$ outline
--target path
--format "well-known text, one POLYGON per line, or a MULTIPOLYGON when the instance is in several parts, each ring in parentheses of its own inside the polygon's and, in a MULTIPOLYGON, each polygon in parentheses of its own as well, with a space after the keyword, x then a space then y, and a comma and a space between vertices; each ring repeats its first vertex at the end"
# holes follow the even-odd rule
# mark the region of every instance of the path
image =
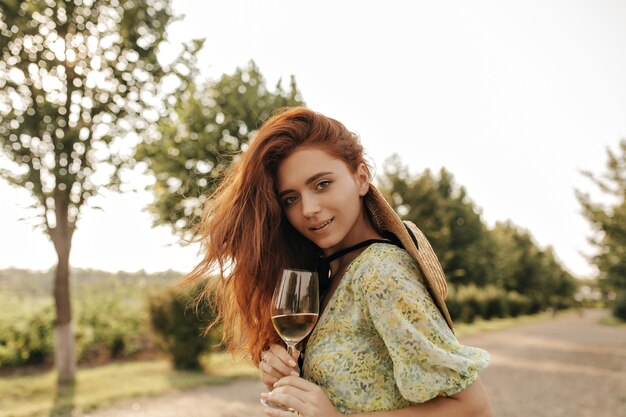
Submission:
MULTIPOLYGON (((492 355, 492 363, 481 375, 494 410, 494 417, 614 417, 626 416, 626 327, 602 326, 598 321, 603 311, 586 311, 583 318, 574 313, 563 314, 554 319, 463 339, 464 344, 486 348, 492 355)), ((136 399, 121 403, 116 407, 91 413, 84 417, 258 417, 265 416, 259 403, 259 393, 265 388, 257 381, 241 380, 222 387, 205 387, 157 398, 136 399)))

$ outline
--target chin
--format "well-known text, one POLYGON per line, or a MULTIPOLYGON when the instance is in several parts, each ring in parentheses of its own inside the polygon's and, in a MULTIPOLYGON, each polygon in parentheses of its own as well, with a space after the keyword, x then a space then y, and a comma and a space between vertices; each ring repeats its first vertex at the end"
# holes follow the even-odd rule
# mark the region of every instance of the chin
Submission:
POLYGON ((340 239, 324 239, 324 240, 317 242, 316 243, 319 248, 323 250, 327 250, 335 248, 342 243, 340 239))

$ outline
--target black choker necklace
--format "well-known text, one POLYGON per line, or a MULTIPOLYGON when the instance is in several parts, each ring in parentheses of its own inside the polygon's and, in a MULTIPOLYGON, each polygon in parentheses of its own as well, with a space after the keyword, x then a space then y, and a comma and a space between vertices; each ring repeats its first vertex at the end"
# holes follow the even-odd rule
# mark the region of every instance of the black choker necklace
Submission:
POLYGON ((341 250, 326 257, 320 256, 317 269, 319 277, 320 295, 323 296, 330 286, 330 263, 335 260, 340 258, 345 255, 356 250, 370 245, 374 243, 383 243, 396 244, 392 241, 383 239, 370 239, 341 250))

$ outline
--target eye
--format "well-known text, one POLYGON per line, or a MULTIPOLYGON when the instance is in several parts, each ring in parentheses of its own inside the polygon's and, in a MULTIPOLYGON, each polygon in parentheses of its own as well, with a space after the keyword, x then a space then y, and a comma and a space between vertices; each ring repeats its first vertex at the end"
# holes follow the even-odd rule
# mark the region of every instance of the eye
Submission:
POLYGON ((284 206, 289 206, 296 202, 298 198, 294 195, 292 195, 285 198, 284 198, 282 202, 284 206))
POLYGON ((317 190, 326 189, 331 183, 331 181, 329 180, 323 180, 316 184, 315 190, 316 189, 317 190))

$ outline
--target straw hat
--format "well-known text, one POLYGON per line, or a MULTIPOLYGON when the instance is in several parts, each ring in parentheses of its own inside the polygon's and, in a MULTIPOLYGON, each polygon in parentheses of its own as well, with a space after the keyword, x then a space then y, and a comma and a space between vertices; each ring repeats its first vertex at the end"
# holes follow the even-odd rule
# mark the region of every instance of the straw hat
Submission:
POLYGON ((431 296, 449 327, 453 330, 453 323, 444 300, 447 295, 447 283, 440 263, 430 244, 422 232, 411 222, 407 221, 403 222, 374 185, 370 184, 370 188, 365 197, 365 205, 375 226, 381 234, 389 232, 398 238, 404 248, 416 262, 431 296))

